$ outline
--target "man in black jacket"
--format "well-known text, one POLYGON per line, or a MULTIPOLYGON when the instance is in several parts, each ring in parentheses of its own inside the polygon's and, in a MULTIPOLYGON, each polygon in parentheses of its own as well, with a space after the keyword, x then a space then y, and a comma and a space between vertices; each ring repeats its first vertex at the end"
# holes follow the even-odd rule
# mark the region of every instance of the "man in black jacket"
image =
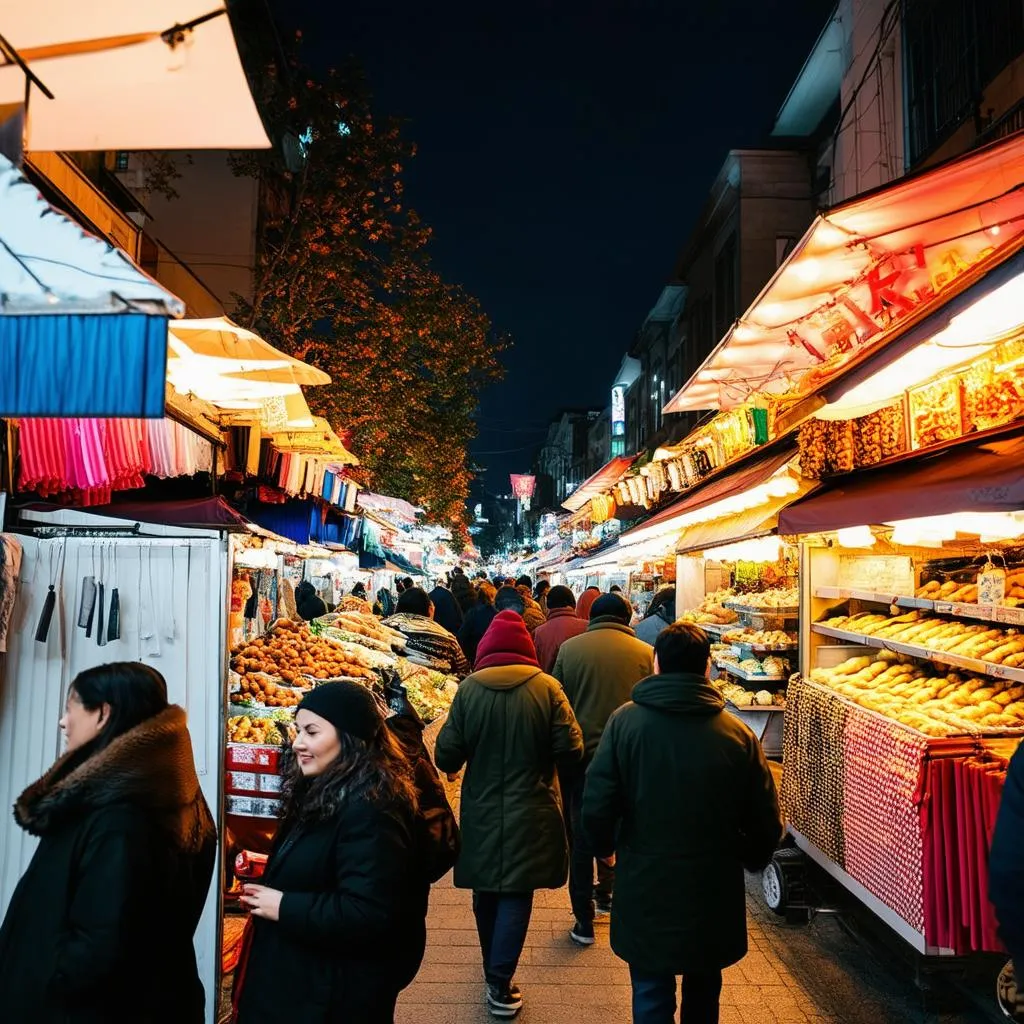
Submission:
POLYGON ((677 976, 683 975, 681 1024, 717 1023, 723 968, 740 960, 747 951, 746 913, 743 869, 756 870, 766 866, 783 832, 775 785, 756 737, 741 721, 724 712, 724 699, 709 683, 710 649, 707 637, 698 627, 678 622, 661 631, 655 647, 655 673, 633 688, 632 699, 611 716, 587 775, 581 821, 598 854, 617 852, 616 901, 611 927, 611 948, 629 964, 633 991, 633 1024, 667 1024, 675 1018, 677 976))

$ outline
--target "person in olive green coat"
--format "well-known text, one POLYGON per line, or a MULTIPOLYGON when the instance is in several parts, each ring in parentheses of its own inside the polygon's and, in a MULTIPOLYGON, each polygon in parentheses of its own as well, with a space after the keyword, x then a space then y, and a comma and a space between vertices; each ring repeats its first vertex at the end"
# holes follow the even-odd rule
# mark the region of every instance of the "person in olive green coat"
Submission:
POLYGON ((747 951, 744 869, 760 870, 768 863, 783 833, 775 785, 756 737, 740 720, 725 712, 722 696, 709 683, 710 649, 706 634, 695 626, 678 622, 661 631, 655 646, 655 675, 638 683, 631 700, 612 716, 587 774, 581 824, 599 853, 617 852, 616 902, 611 927, 611 947, 631 968, 634 1024, 672 1020, 676 1004, 676 976, 683 975, 683 1024, 717 1022, 723 968, 740 960, 747 951))
POLYGON ((513 978, 525 940, 535 889, 561 887, 567 879, 567 846, 555 768, 579 760, 583 752, 583 735, 558 681, 541 671, 534 646, 521 616, 508 609, 496 615, 478 647, 475 672, 462 682, 435 745, 435 763, 441 771, 452 774, 466 766, 461 802, 462 850, 454 872, 455 886, 472 889, 490 1012, 497 1016, 514 1016, 522 1006, 522 996, 513 978))
POLYGON ((629 700, 634 685, 653 672, 653 647, 638 639, 628 624, 632 613, 629 603, 617 593, 599 596, 591 606, 589 624, 585 632, 564 642, 559 650, 552 673, 561 683, 584 734, 585 756, 580 768, 564 771, 561 779, 570 843, 570 896, 575 922, 569 934, 574 943, 585 946, 594 944, 595 896, 602 913, 610 911, 616 871, 610 862, 597 861, 598 886, 594 887, 595 855, 580 826, 585 771, 596 751, 603 732, 612 713, 629 700))

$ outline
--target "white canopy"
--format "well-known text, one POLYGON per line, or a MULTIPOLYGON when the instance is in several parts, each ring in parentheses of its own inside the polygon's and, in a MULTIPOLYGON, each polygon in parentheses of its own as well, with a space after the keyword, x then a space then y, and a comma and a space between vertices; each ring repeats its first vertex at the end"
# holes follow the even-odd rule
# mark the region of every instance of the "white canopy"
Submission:
MULTIPOLYGON (((72 151, 266 148, 269 144, 243 72, 223 0, 31 0, 0 0, 0 32, 55 97, 49 100, 36 86, 31 89, 26 148, 30 151, 72 151), (168 32, 214 13, 219 15, 181 32, 168 32)), ((20 104, 24 99, 26 73, 15 64, 0 65, 0 104, 20 104)))
POLYGON ((51 207, 7 159, 0 156, 0 299, 3 314, 44 313, 54 314, 123 312, 130 305, 146 311, 177 317, 184 313, 184 304, 138 269, 119 249, 84 232, 77 224, 51 207))

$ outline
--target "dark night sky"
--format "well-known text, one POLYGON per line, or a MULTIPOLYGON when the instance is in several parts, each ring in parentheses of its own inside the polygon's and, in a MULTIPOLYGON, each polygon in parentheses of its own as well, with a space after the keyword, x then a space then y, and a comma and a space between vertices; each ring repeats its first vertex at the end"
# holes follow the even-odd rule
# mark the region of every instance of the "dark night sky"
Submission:
POLYGON ((407 179, 407 199, 435 230, 434 259, 444 275, 478 296, 497 328, 513 335, 515 347, 506 357, 507 377, 483 396, 476 454, 490 490, 504 490, 508 472, 526 469, 548 419, 562 406, 604 406, 622 355, 656 299, 728 149, 757 144, 763 138, 833 5, 832 0, 660 0, 557 2, 415 4, 374 0, 275 0, 274 9, 303 30, 308 60, 323 67, 353 54, 366 67, 379 111, 402 117, 419 151, 407 179))

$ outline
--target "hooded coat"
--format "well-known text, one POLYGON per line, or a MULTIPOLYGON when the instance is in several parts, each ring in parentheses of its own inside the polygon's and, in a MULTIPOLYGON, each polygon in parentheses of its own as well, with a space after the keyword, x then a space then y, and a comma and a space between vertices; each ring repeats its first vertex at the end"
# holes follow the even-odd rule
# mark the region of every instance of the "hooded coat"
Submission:
POLYGON ((671 609, 665 605, 661 605, 654 613, 647 616, 636 625, 635 632, 637 638, 653 647, 659 635, 668 625, 672 624, 675 620, 671 609))
POLYGON ((474 665, 479 644, 497 613, 496 609, 492 603, 485 602, 482 598, 466 613, 463 623, 458 635, 458 640, 470 665, 474 665))
POLYGON ((601 595, 600 590, 596 587, 588 587, 579 598, 577 603, 576 610, 577 616, 585 622, 589 621, 590 610, 592 605, 601 595))
POLYGON ((612 713, 629 700, 634 686, 653 672, 653 648, 636 638, 633 630, 612 616, 601 616, 591 620, 585 633, 562 643, 552 674, 560 681, 583 731, 585 742, 585 764, 589 762, 596 751, 607 722, 612 713))
POLYGON ((644 973, 675 975, 719 970, 740 960, 748 950, 743 869, 758 870, 766 866, 783 832, 775 785, 757 739, 745 725, 724 710, 724 699, 701 675, 662 674, 641 681, 633 690, 633 700, 612 715, 587 775, 581 822, 599 854, 617 853, 615 908, 611 925, 611 946, 618 956, 644 973))
POLYGON ((435 745, 435 761, 440 771, 454 773, 466 766, 461 798, 462 851, 454 871, 455 886, 484 892, 517 893, 563 886, 568 874, 567 844, 556 774, 557 767, 578 762, 583 750, 582 734, 559 684, 539 668, 525 626, 517 614, 503 611, 495 619, 479 650, 478 670, 462 681, 435 745))
POLYGON ((14 808, 17 823, 41 841, 13 896, 0 932, 0 1017, 15 1024, 107 1024, 112 1021, 136 1021, 142 1024, 203 1024, 204 996, 192 941, 212 879, 217 842, 214 822, 199 787, 184 709, 172 705, 83 761, 72 751, 20 796, 14 808))

